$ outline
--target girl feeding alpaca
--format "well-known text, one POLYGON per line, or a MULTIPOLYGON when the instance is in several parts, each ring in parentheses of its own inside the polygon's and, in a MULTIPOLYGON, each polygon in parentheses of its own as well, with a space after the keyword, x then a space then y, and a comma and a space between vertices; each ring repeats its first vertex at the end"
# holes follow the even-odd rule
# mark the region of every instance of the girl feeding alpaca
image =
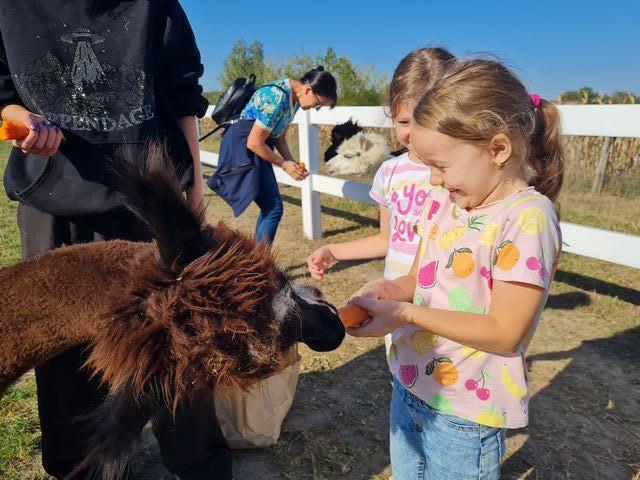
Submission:
MULTIPOLYGON (((307 259, 308 269, 313 279, 322 280, 326 269, 335 262, 341 260, 367 259, 385 257, 384 279, 392 280, 408 273, 418 248, 419 238, 412 229, 422 216, 431 188, 429 181, 429 168, 413 155, 406 152, 401 155, 383 162, 375 175, 370 195, 380 206, 380 232, 375 235, 348 242, 325 245, 314 251, 307 259)), ((421 48, 406 55, 397 66, 390 85, 390 109, 398 141, 406 147, 410 140, 410 124, 413 107, 425 91, 429 89, 455 61, 454 56, 442 48, 421 48)), ((386 344, 390 347, 390 337, 386 337, 386 344)))
POLYGON ((561 236, 554 204, 563 179, 563 159, 560 144, 560 119, 555 105, 534 95, 529 96, 521 82, 505 67, 493 61, 473 60, 458 65, 421 99, 414 111, 411 132, 411 151, 431 169, 432 196, 417 230, 423 240, 410 273, 394 280, 379 279, 366 285, 352 301, 368 310, 372 318, 348 332, 355 336, 382 336, 392 331, 391 365, 394 381, 391 408, 391 461, 394 478, 409 479, 422 474, 435 479, 499 479, 507 428, 520 428, 528 423, 528 392, 525 375, 525 353, 538 322, 560 254, 561 236))
MULTIPOLYGON (((409 271, 420 240, 413 232, 413 227, 421 216, 430 188, 429 179, 429 168, 407 152, 398 157, 387 160, 379 168, 374 179, 370 195, 380 206, 380 232, 376 235, 344 243, 328 244, 317 249, 307 259, 308 269, 313 279, 322 280, 326 269, 336 261, 385 257, 385 278, 392 279, 405 274, 409 271)), ((407 54, 396 68, 390 86, 390 109, 398 141, 406 147, 409 143, 411 114, 413 107, 422 94, 436 82, 454 58, 448 51, 437 48, 423 48, 407 54)))

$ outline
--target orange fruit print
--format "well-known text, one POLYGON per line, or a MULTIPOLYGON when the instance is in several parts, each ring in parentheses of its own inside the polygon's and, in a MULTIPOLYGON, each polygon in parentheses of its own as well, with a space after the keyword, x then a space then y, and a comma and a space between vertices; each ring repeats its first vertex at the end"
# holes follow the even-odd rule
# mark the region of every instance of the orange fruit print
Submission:
POLYGON ((435 356, 432 361, 427 364, 425 371, 426 375, 432 375, 434 380, 438 383, 444 386, 450 386, 454 384, 458 381, 458 371, 452 361, 446 357, 435 358, 435 356))
POLYGON ((455 276, 459 278, 466 278, 472 273, 475 267, 475 263, 473 259, 472 251, 468 248, 462 248, 458 249, 454 249, 449 258, 446 268, 450 268, 455 276))
POLYGON ((506 240, 498 247, 496 255, 493 261, 493 263, 496 267, 506 271, 511 270, 516 265, 520 258, 520 252, 517 246, 513 242, 506 240))

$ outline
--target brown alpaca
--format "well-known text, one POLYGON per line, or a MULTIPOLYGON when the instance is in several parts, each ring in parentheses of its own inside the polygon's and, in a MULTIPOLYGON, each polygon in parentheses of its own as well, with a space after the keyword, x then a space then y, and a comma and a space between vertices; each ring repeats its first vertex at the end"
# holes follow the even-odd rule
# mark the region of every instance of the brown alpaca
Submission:
POLYGON ((147 161, 140 167, 122 164, 121 188, 131 210, 150 227, 155 244, 114 241, 66 247, 0 271, 0 395, 23 373, 69 347, 87 342, 92 346, 88 367, 108 385, 110 393, 104 404, 91 415, 95 425, 85 461, 76 471, 89 468, 93 474, 108 480, 125 475, 129 457, 144 425, 155 420, 161 408, 175 408, 198 391, 220 383, 243 388, 284 368, 287 352, 298 340, 321 352, 338 347, 345 334, 334 307, 328 304, 316 289, 292 285, 278 267, 269 246, 221 225, 214 227, 204 224, 204 214, 193 210, 180 191, 175 172, 162 149, 152 148, 147 161))

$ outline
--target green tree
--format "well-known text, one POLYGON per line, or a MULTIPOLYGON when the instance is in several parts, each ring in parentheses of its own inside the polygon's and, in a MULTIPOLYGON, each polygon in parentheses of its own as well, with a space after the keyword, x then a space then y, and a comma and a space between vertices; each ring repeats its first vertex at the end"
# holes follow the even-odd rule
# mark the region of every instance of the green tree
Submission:
POLYGON ((236 42, 233 46, 223 65, 223 72, 218 78, 219 85, 222 90, 226 89, 236 78, 245 77, 253 73, 257 78, 257 84, 271 80, 268 77, 271 69, 268 62, 265 60, 263 46, 259 41, 255 41, 249 45, 242 39, 236 42))
POLYGON ((208 100, 209 104, 215 105, 221 93, 220 91, 212 90, 211 91, 203 92, 203 96, 208 100))
POLYGON ((265 58, 263 46, 260 42, 256 41, 249 45, 243 40, 239 40, 234 44, 230 53, 224 62, 224 69, 218 80, 221 88, 225 88, 233 82, 237 77, 245 77, 252 73, 256 74, 258 85, 266 83, 282 77, 298 79, 307 71, 317 66, 321 65, 336 78, 338 86, 338 101, 340 105, 381 105, 385 102, 388 78, 377 73, 373 65, 369 65, 363 68, 359 68, 353 65, 349 57, 338 55, 333 48, 329 47, 325 52, 314 56, 306 53, 296 54, 277 64, 265 58))
POLYGON ((299 78, 307 71, 317 66, 321 65, 336 78, 338 86, 338 104, 343 105, 382 105, 385 99, 387 78, 376 73, 373 65, 360 69, 354 66, 348 56, 338 56, 333 48, 329 47, 324 53, 316 56, 305 54, 294 55, 287 61, 276 67, 273 72, 280 76, 285 76, 291 78, 299 78))

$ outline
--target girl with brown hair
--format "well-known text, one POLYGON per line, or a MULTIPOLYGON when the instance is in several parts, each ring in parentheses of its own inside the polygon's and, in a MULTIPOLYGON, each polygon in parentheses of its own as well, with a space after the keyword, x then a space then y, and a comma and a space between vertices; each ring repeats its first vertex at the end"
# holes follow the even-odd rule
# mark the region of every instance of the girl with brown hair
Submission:
POLYGON ((561 234, 554 204, 562 183, 563 171, 559 113, 553 104, 527 92, 522 84, 508 69, 495 61, 473 60, 459 64, 419 101, 414 111, 411 132, 411 151, 431 169, 432 196, 417 230, 423 239, 410 273, 393 281, 382 279, 367 284, 352 301, 368 310, 372 318, 348 332, 355 336, 382 336, 393 331, 390 364, 395 377, 391 408, 391 461, 394 477, 401 478, 488 479, 499 478, 507 428, 523 428, 528 422, 528 392, 525 374, 525 354, 541 314, 561 251, 561 234))
MULTIPOLYGON (((422 215, 431 187, 429 181, 429 168, 406 152, 382 163, 375 175, 370 195, 380 206, 380 232, 364 238, 342 243, 327 244, 317 249, 307 258, 308 269, 313 279, 322 280, 326 269, 336 261, 345 260, 368 259, 385 257, 384 278, 391 280, 408 273, 418 248, 419 238, 412 229, 422 215)), ((398 141, 405 147, 409 146, 411 116, 415 104, 455 61, 455 57, 443 48, 426 47, 412 51, 403 58, 395 69, 389 89, 389 105, 398 141)), ((388 353, 391 340, 388 335, 385 339, 388 353)))

